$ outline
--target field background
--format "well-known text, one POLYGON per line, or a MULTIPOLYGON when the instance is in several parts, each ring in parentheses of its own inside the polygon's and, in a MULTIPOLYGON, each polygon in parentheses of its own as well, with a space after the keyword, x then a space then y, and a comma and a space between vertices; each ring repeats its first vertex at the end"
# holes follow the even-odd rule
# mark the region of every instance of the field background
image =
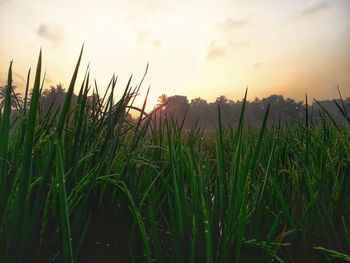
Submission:
POLYGON ((184 129, 186 118, 162 117, 162 104, 150 113, 145 112, 147 97, 142 108, 136 108, 133 103, 143 83, 133 86, 131 78, 119 101, 113 101, 117 78, 112 78, 105 94, 99 94, 87 70, 74 107, 71 107, 74 88, 82 54, 80 55, 63 103, 59 108, 49 107, 44 111, 40 104, 42 94, 41 53, 35 73, 33 89, 27 85, 23 104, 17 103, 12 87, 12 68, 9 69, 6 93, 2 103, 0 123, 0 262, 7 262, 257 262, 342 262, 350 260, 350 138, 348 106, 342 98, 333 102, 342 120, 335 119, 320 103, 315 110, 316 122, 310 116, 308 104, 304 106, 301 119, 282 122, 270 123, 270 113, 275 109, 267 104, 259 124, 254 127, 245 124, 246 94, 237 114, 238 122, 231 127, 222 122, 223 108, 217 105, 217 126, 210 132, 205 132, 197 125, 184 129), (138 118, 133 120, 128 113, 136 110, 138 118))

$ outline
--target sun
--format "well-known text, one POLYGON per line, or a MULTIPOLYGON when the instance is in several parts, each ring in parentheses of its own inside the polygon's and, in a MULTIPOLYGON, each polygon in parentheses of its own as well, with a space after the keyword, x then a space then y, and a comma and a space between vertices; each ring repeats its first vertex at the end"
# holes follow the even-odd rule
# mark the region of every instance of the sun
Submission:
POLYGON ((156 96, 149 96, 147 100, 146 109, 147 112, 151 112, 154 108, 156 108, 159 103, 158 97, 156 96))
MULTIPOLYGON (((145 96, 146 95, 140 94, 142 95, 138 96, 133 104, 133 106, 137 107, 139 110, 135 110, 136 109, 131 110, 130 113, 131 114, 133 118, 138 118, 140 114, 140 109, 141 111, 144 102, 145 96)), ((146 105, 145 110, 146 113, 150 113, 151 112, 156 108, 159 103, 158 98, 158 96, 151 94, 149 94, 146 105)))

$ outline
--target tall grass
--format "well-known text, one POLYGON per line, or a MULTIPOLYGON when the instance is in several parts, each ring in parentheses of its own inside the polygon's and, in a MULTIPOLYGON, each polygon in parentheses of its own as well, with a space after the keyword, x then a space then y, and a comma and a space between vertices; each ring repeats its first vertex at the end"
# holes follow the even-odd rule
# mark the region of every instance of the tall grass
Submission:
MULTIPOLYGON (((223 127, 221 120, 221 113, 218 107, 218 131, 208 134, 196 127, 189 131, 183 129, 184 119, 156 119, 156 114, 145 112, 147 96, 141 109, 133 104, 143 81, 133 87, 131 76, 120 99, 115 102, 116 76, 112 77, 104 95, 100 96, 96 82, 91 84, 88 67, 80 88, 76 107, 71 102, 82 56, 81 50, 62 110, 43 112, 39 103, 43 82, 41 78, 42 60, 40 52, 29 104, 29 71, 23 109, 11 110, 11 100, 15 99, 8 89, 0 117, 0 221, 0 262, 103 262, 116 261, 131 262, 257 262, 307 262, 330 262, 338 260, 349 261, 350 241, 350 129, 335 122, 330 114, 320 105, 320 114, 323 119, 322 125, 314 125, 306 106, 305 123, 295 122, 268 128, 269 106, 259 130, 244 126, 246 91, 238 127, 223 127), (131 121, 127 116, 131 109, 139 112, 139 121, 131 121)), ((344 104, 336 102, 339 110, 348 122, 349 115, 344 104)), ((8 74, 8 87, 12 86, 12 62, 8 74)))

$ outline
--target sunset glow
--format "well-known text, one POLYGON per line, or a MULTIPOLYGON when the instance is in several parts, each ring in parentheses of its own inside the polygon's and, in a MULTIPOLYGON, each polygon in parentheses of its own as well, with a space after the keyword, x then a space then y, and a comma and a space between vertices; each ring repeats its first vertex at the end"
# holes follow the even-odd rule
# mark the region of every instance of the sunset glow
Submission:
POLYGON ((249 98, 262 97, 272 94, 280 94, 302 100, 306 92, 312 97, 322 99, 338 97, 336 86, 340 85, 344 97, 350 96, 350 0, 330 1, 194 1, 162 1, 158 0, 146 1, 91 1, 0 0, 0 84, 5 82, 9 61, 14 60, 14 78, 17 86, 23 88, 28 67, 34 67, 40 47, 43 47, 44 67, 47 73, 46 87, 62 82, 66 88, 81 45, 85 43, 82 70, 90 62, 92 75, 103 91, 113 73, 119 74, 118 85, 120 91, 125 86, 129 76, 133 73, 135 85, 141 79, 147 63, 151 64, 144 83, 142 95, 151 84, 149 109, 153 107, 159 95, 164 93, 170 95, 186 95, 190 99, 199 96, 211 101, 220 95, 225 95, 233 99, 241 99, 246 87, 249 86, 249 98))

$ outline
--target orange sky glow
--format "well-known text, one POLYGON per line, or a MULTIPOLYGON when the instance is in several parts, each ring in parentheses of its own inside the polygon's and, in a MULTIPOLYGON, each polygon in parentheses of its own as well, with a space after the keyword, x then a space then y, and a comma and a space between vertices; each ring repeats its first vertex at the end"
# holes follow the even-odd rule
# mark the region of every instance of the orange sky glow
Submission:
MULTIPOLYGON (((82 80, 86 66, 90 63, 92 77, 96 78, 100 91, 104 91, 113 73, 118 75, 117 87, 121 93, 130 75, 134 76, 133 85, 140 81, 148 62, 149 69, 141 95, 145 94, 147 87, 151 85, 149 109, 154 106, 159 95, 186 95, 189 99, 200 97, 210 101, 223 94, 234 100, 241 99, 245 89, 249 87, 249 99, 277 94, 303 101, 306 92, 311 97, 318 99, 337 98, 337 88, 339 84, 344 97, 350 97, 350 0, 283 1, 273 0, 262 1, 254 0, 241 1, 231 0, 206 1, 134 0, 90 0, 62 1, 26 0, 0 0, 0 85, 5 83, 9 62, 13 59, 14 80, 19 89, 23 88, 28 68, 35 68, 40 46, 43 50, 43 64, 47 74, 45 87, 61 83, 67 88, 83 41, 85 46, 80 75, 82 80)), ((141 105, 142 95, 137 102, 141 105)))

